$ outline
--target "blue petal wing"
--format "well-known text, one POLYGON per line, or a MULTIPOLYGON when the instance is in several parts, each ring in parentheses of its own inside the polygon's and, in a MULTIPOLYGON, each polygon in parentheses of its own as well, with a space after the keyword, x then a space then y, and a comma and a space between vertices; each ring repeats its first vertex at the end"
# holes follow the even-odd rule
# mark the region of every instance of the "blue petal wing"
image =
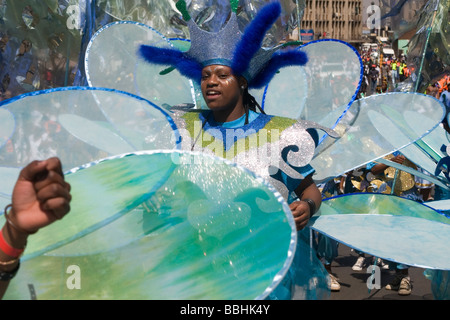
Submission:
POLYGON ((86 52, 85 68, 89 85, 95 87, 102 87, 115 89, 128 92, 149 100, 160 106, 166 104, 170 106, 183 103, 193 103, 192 90, 192 83, 175 70, 163 76, 159 74, 166 67, 148 63, 137 54, 141 44, 170 49, 174 48, 173 44, 161 34, 152 28, 136 22, 124 21, 109 24, 98 31, 91 39, 86 52))
POLYGON ((248 171, 225 160, 196 153, 165 151, 147 151, 106 158, 72 170, 65 176, 72 186, 73 204, 70 214, 53 224, 44 232, 35 234, 23 257, 22 270, 8 290, 6 299, 30 298, 24 283, 32 282, 38 299, 260 299, 267 297, 287 274, 293 258, 297 239, 294 221, 287 205, 271 186, 248 171), (70 290, 65 276, 48 277, 54 272, 58 274, 74 265, 81 269, 82 290, 70 290), (218 180, 225 182, 220 185, 209 183, 218 180))
POLYGON ((318 216, 312 219, 311 227, 316 230, 351 247, 366 253, 391 261, 417 267, 444 270, 450 270, 450 255, 447 249, 450 233, 450 218, 421 203, 392 195, 382 194, 364 193, 362 194, 352 194, 330 198, 323 202, 318 216))

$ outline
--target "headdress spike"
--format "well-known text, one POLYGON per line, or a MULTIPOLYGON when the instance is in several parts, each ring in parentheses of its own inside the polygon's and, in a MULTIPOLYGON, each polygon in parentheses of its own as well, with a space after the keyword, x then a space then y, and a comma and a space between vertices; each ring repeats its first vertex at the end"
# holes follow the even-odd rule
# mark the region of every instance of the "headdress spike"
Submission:
POLYGON ((239 0, 230 0, 231 10, 232 12, 237 13, 238 6, 239 4, 239 0))
POLYGON ((253 58, 258 51, 261 50, 261 46, 264 38, 267 32, 279 17, 281 13, 281 5, 277 2, 273 2, 261 8, 260 12, 257 15, 246 28, 242 37, 236 46, 234 54, 232 69, 238 74, 243 74, 248 68, 253 58))
POLYGON ((183 0, 179 0, 176 4, 177 9, 180 11, 184 19, 187 23, 191 18, 187 10, 186 2, 183 0))

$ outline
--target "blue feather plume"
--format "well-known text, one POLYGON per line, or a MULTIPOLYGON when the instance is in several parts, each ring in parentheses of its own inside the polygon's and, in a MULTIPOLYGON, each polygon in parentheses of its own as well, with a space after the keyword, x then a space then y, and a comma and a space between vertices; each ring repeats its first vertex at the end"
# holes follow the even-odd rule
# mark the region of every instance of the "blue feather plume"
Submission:
POLYGON ((241 75, 246 71, 252 58, 261 47, 265 35, 278 18, 281 13, 281 6, 277 1, 264 6, 252 22, 247 26, 241 39, 236 47, 234 54, 232 69, 236 74, 241 75))
POLYGON ((141 45, 138 52, 140 56, 150 63, 162 65, 167 65, 175 67, 181 74, 200 83, 201 77, 202 65, 196 61, 187 57, 184 53, 176 49, 164 48, 152 47, 154 46, 141 45))
POLYGON ((308 58, 305 52, 297 50, 290 50, 283 52, 276 52, 266 66, 255 76, 253 80, 249 85, 250 88, 261 88, 271 81, 273 77, 278 71, 280 68, 290 66, 301 66, 307 64, 308 58))
POLYGON ((165 65, 175 65, 178 60, 182 58, 183 54, 181 51, 173 49, 153 47, 154 46, 141 45, 139 49, 139 53, 141 57, 142 57, 147 61, 151 63, 165 65))

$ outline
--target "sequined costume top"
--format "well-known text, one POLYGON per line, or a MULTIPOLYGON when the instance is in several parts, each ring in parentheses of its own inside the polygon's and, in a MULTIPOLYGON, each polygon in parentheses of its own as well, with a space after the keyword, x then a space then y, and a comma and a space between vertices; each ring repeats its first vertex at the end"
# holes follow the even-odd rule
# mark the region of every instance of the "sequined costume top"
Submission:
POLYGON ((182 148, 186 150, 198 151, 218 156, 239 164, 266 179, 273 185, 289 203, 295 199, 293 192, 304 178, 315 171, 309 164, 314 153, 315 145, 311 135, 305 130, 309 127, 306 122, 259 113, 249 112, 249 124, 243 124, 243 118, 232 122, 237 125, 230 127, 230 123, 219 123, 214 120, 212 112, 208 110, 183 112, 178 110, 173 117, 181 133, 182 139, 182 148))

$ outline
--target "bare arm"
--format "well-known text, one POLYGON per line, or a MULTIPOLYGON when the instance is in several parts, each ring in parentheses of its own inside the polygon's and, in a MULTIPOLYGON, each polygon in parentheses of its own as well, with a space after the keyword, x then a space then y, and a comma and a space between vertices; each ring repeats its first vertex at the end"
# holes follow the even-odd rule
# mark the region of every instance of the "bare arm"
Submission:
MULTIPOLYGON (((380 174, 390 166, 380 163, 378 164, 377 164, 371 168, 371 172, 376 175, 380 174)), ((406 160, 405 156, 401 155, 398 155, 389 160, 401 164, 406 160)))
POLYGON ((310 175, 306 177, 295 191, 300 200, 301 201, 296 201, 290 204, 290 208, 294 217, 294 220, 296 224, 297 230, 302 230, 307 224, 312 215, 318 210, 321 204, 322 200, 321 194, 310 175), (311 201, 314 203, 307 203, 311 201), (315 212, 311 212, 312 209, 315 212))
MULTIPOLYGON (((6 216, 7 221, 1 229, 0 242, 0 271, 7 275, 11 274, 18 269, 20 256, 25 248, 27 241, 29 235, 35 233, 40 229, 62 218, 69 212, 71 199, 70 190, 70 185, 65 182, 60 162, 58 158, 52 158, 42 161, 34 161, 29 164, 21 171, 13 191, 11 208, 6 216)), ((8 275, 6 277, 0 283, 0 297, 3 297, 9 283, 8 275)))

